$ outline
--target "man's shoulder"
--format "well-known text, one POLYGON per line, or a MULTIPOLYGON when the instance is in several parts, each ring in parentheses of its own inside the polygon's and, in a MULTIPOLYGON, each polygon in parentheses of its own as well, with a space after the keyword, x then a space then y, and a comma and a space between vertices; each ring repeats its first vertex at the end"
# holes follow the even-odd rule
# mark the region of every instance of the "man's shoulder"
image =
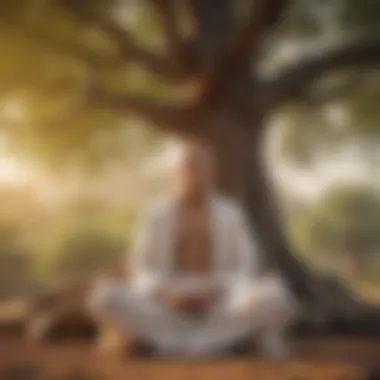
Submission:
POLYGON ((231 196, 220 193, 216 196, 218 207, 225 213, 229 215, 234 217, 239 216, 242 214, 242 208, 243 210, 242 203, 238 200, 236 199, 231 196))
POLYGON ((173 202, 172 203, 172 198, 168 196, 162 196, 155 199, 149 203, 146 207, 146 211, 147 215, 153 218, 159 217, 167 213, 168 210, 173 202))
MULTIPOLYGON (((223 213, 224 216, 236 217, 240 216, 244 213, 242 203, 238 200, 228 195, 221 193, 216 193, 213 198, 214 203, 219 211, 223 213)), ((175 198, 170 195, 166 195, 153 200, 147 207, 147 213, 150 217, 154 218, 158 218, 167 215, 175 206, 175 198)))

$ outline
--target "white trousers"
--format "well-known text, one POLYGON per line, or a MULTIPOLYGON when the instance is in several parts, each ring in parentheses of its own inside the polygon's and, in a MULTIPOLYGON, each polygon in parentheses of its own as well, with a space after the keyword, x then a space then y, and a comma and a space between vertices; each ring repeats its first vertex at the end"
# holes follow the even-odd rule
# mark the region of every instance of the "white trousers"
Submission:
POLYGON ((93 292, 90 299, 90 306, 93 313, 106 315, 114 320, 119 328, 129 333, 134 337, 150 344, 162 354, 175 355, 187 355, 194 356, 221 353, 243 339, 272 332, 276 334, 284 330, 293 319, 296 312, 296 303, 281 281, 276 277, 264 277, 234 289, 206 316, 201 319, 193 319, 184 316, 164 305, 155 298, 132 289, 127 284, 107 281, 99 282, 93 292))

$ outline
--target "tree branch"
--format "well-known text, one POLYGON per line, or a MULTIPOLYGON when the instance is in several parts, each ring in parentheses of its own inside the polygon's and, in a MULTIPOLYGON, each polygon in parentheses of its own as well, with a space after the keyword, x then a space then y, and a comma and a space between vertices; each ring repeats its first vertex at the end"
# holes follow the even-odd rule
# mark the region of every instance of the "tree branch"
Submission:
POLYGON ((242 27, 232 33, 228 42, 224 48, 223 53, 219 59, 217 68, 208 79, 208 82, 205 86, 204 98, 211 99, 224 93, 230 93, 229 87, 239 81, 246 81, 249 77, 252 60, 257 55, 265 37, 279 22, 290 4, 291 0, 256 0, 251 7, 248 17, 242 27))
POLYGON ((365 89, 371 86, 372 82, 371 77, 366 76, 364 72, 359 72, 346 82, 339 85, 323 91, 318 91, 312 94, 304 94, 300 100, 311 106, 320 106, 351 95, 360 90, 365 89))
POLYGON ((72 41, 67 41, 61 38, 54 36, 47 31, 42 30, 39 28, 29 27, 25 29, 28 37, 35 39, 43 43, 48 48, 60 54, 68 56, 74 59, 77 59, 93 68, 101 69, 114 67, 124 63, 118 56, 112 55, 106 55, 99 53, 93 51, 77 43, 73 43, 72 41))
POLYGON ((278 23, 280 22, 291 2, 290 0, 256 0, 252 6, 249 16, 246 22, 237 32, 233 38, 231 46, 227 53, 230 57, 226 59, 230 61, 229 69, 232 65, 235 70, 239 70, 245 66, 249 66, 252 58, 256 56, 266 35, 275 28, 278 23))
POLYGON ((375 37, 371 36, 362 38, 346 44, 337 48, 330 49, 311 56, 306 57, 299 62, 288 67, 275 77, 265 84, 264 89, 267 105, 272 108, 282 102, 301 98, 308 93, 311 87, 325 74, 339 69, 352 68, 364 69, 369 67, 374 68, 380 68, 380 36, 375 37))
POLYGON ((196 124, 192 121, 195 116, 194 112, 187 104, 180 102, 171 102, 136 93, 112 93, 103 88, 97 79, 96 72, 89 75, 84 86, 83 102, 80 106, 85 104, 100 107, 110 108, 125 113, 130 113, 142 118, 152 123, 162 130, 173 132, 179 134, 190 134, 192 127, 196 124))
POLYGON ((180 129, 183 124, 185 110, 178 105, 173 104, 141 95, 137 94, 115 94, 104 92, 97 92, 96 97, 92 97, 91 101, 99 105, 129 113, 132 113, 147 120, 164 129, 180 129))
POLYGON ((89 24, 93 25, 101 30, 107 35, 116 43, 120 50, 120 59, 125 60, 134 60, 140 64, 143 67, 154 74, 163 77, 164 79, 176 81, 180 79, 180 74, 169 60, 159 54, 146 49, 138 44, 130 33, 119 25, 109 16, 90 11, 85 11, 80 7, 76 1, 70 0, 60 0, 61 4, 70 12, 83 21, 89 24))
POLYGON ((178 10, 178 0, 148 0, 156 10, 161 19, 168 47, 169 53, 179 70, 186 70, 188 63, 188 55, 186 51, 186 47, 182 38, 180 22, 180 16, 178 10))
POLYGON ((228 37, 234 23, 234 0, 187 0, 188 7, 192 16, 194 33, 193 39, 194 49, 197 55, 197 61, 198 65, 202 71, 210 72, 214 70, 220 59, 228 37))

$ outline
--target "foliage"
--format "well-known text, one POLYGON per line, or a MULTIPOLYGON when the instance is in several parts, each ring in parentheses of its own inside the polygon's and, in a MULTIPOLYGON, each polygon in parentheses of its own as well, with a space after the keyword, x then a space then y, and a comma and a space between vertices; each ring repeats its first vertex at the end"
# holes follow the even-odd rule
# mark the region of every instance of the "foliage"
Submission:
MULTIPOLYGON (((40 160, 46 165, 56 169, 64 165, 84 165, 91 168, 112 160, 123 158, 127 150, 133 147, 134 151, 139 150, 139 154, 152 148, 152 142, 159 140, 144 130, 137 130, 128 131, 126 127, 132 127, 138 125, 134 119, 129 119, 111 110, 88 105, 82 98, 88 69, 80 58, 81 53, 75 54, 66 54, 65 47, 75 52, 90 49, 100 56, 113 56, 115 52, 112 42, 95 28, 83 24, 63 10, 56 1, 18 1, 4 1, 1 6, 3 21, 1 28, 0 46, 5 57, 0 64, 0 100, 2 107, 0 132, 7 137, 12 153, 40 160)), ((114 67, 110 70, 98 73, 99 79, 107 83, 111 88, 140 87, 152 88, 152 81, 149 81, 144 73, 133 68, 114 67)), ((79 7, 98 12, 108 12, 117 2, 108 0, 99 2, 95 1, 81 1, 79 7)))
POLYGON ((126 254, 126 240, 124 235, 108 229, 104 226, 89 224, 77 224, 77 223, 60 232, 55 235, 50 236, 43 251, 37 257, 37 269, 42 276, 61 278, 77 278, 85 275, 92 274, 98 271, 103 271, 117 264, 122 257, 126 254))
MULTIPOLYGON (((291 162, 302 165, 315 164, 320 157, 335 153, 339 146, 351 143, 353 138, 370 139, 379 135, 380 116, 379 111, 380 78, 377 72, 369 70, 363 74, 352 69, 334 72, 318 84, 314 96, 282 109, 279 116, 286 121, 281 126, 281 133, 283 137, 279 143, 279 153, 291 162), (333 108, 342 115, 339 119, 329 117, 333 108)), ((283 28, 292 32, 290 36, 295 44, 299 43, 299 49, 294 53, 303 55, 303 50, 314 44, 330 44, 353 35, 354 33, 372 35, 378 35, 378 30, 380 15, 380 3, 376 0, 367 0, 358 2, 354 0, 322 1, 310 0, 294 8, 283 28)), ((287 41, 279 37, 276 44, 287 41)), ((290 37, 285 33, 286 38, 290 37)))
MULTIPOLYGON (((348 91, 347 84, 366 82, 356 75, 370 67, 378 67, 380 60, 378 39, 369 38, 324 50, 325 45, 357 32, 369 32, 380 16, 374 0, 354 1, 339 1, 217 0, 176 0, 172 1, 144 0, 130 3, 110 0, 7 0, 0 5, 2 18, 0 44, 4 58, 0 64, 0 79, 2 130, 14 152, 38 157, 49 163, 66 162, 76 165, 80 162, 98 163, 126 150, 125 142, 120 133, 138 120, 161 131, 202 138, 214 145, 218 160, 223 164, 229 153, 228 165, 223 166, 223 189, 246 201, 266 253, 270 256, 282 256, 283 272, 293 267, 291 253, 276 227, 277 217, 267 205, 272 193, 267 191, 260 147, 266 132, 268 117, 277 110, 296 116, 288 125, 296 130, 287 141, 299 138, 306 153, 319 149, 318 140, 329 141, 331 128, 322 117, 296 120, 300 102, 314 105, 332 104, 331 93, 343 86, 343 95, 349 95, 341 102, 346 115, 368 115, 367 103, 357 89, 348 91), (324 51, 314 56, 307 53, 310 46, 324 51), (327 84, 319 88, 320 83, 328 73, 327 84), (343 70, 345 78, 334 83, 343 70), (314 128, 311 134, 306 123, 314 128)), ((70 272, 77 265, 87 267, 78 257, 83 251, 86 263, 96 247, 89 243, 90 232, 84 232, 57 239, 59 248, 50 248, 52 257, 63 258, 75 251, 75 256, 66 261, 60 259, 50 266, 56 271, 70 272)), ((302 297, 322 303, 317 287, 305 285, 309 280, 295 269, 293 273, 285 273, 296 293, 303 293, 302 297)), ((370 124, 354 122, 376 132, 378 123, 370 116, 370 124)), ((364 249, 354 238, 349 245, 364 249)), ((370 107, 376 116, 377 98, 370 107)), ((371 71, 368 82, 377 86, 371 71)))
POLYGON ((342 262, 346 259, 352 260, 355 265, 361 262, 366 265, 371 258, 380 251, 380 194, 374 189, 358 185, 353 186, 333 188, 324 195, 321 200, 309 207, 294 218, 291 229, 291 236, 301 252, 308 253, 310 257, 316 256, 314 260, 326 260, 342 262))
POLYGON ((377 0, 364 0, 359 3, 354 0, 346 0, 346 4, 344 8, 342 13, 341 22, 345 28, 364 30, 362 28, 372 28, 375 32, 379 26, 380 4, 377 0))
MULTIPOLYGON (((40 290, 42 286, 48 287, 57 281, 91 275, 97 271, 104 271, 125 260, 132 237, 134 223, 138 206, 125 204, 121 200, 110 205, 107 193, 103 198, 98 195, 90 196, 83 187, 84 194, 78 195, 54 206, 42 203, 33 194, 29 187, 12 187, 8 188, 4 186, 0 192, 0 298, 7 297, 31 295, 40 290)), ((107 182, 108 186, 112 186, 112 182, 107 182)))
MULTIPOLYGON (((128 149, 139 146, 142 151, 150 149, 151 145, 145 145, 145 137, 136 139, 125 133, 125 128, 137 124, 128 112, 119 113, 113 110, 88 104, 83 97, 91 72, 84 55, 91 51, 90 57, 99 59, 96 76, 107 88, 118 93, 128 92, 158 94, 160 98, 182 96, 183 88, 164 81, 130 60, 118 61, 118 46, 110 37, 92 23, 87 23, 67 11, 61 4, 67 3, 74 7, 77 13, 91 13, 95 15, 114 14, 123 28, 128 29, 142 46, 151 47, 154 52, 163 50, 165 42, 157 14, 153 12, 149 1, 141 1, 122 4, 114 0, 58 1, 53 0, 43 1, 8 0, 2 2, 0 9, 2 19, 0 45, 3 55, 0 65, 0 95, 2 99, 2 132, 7 136, 15 154, 42 159, 45 164, 56 166, 69 163, 97 166, 106 160, 118 158, 128 149), (113 64, 103 65, 103 60, 110 60, 113 64)), ((322 27, 316 4, 324 4, 325 14, 332 14, 337 28, 348 32, 370 30, 377 24, 380 16, 378 0, 325 2, 311 1, 294 1, 294 6, 284 19, 279 32, 275 36, 275 48, 269 49, 271 56, 278 57, 277 48, 283 46, 290 37, 296 43, 303 43, 306 34, 317 39, 322 27), (332 3, 342 4, 336 13, 332 12, 336 6, 332 3)), ((285 128, 296 130, 287 134, 293 140, 299 139, 300 143, 286 145, 290 149, 303 144, 305 128, 294 111, 294 121, 285 128)), ((359 125, 368 124, 363 122, 360 102, 369 105, 365 97, 344 104, 348 111, 358 109, 359 125)), ((318 149, 318 131, 324 130, 321 136, 323 145, 328 135, 319 116, 315 126, 314 146, 308 147, 312 150, 318 149)), ((240 0, 241 15, 247 13, 250 2, 240 0)), ((189 21, 183 11, 182 27, 189 21)), ((373 110, 379 110, 378 102, 373 102, 373 110)), ((183 7, 186 1, 177 1, 178 7, 183 7)))
POLYGON ((30 270, 30 266, 31 258, 23 245, 23 236, 17 224, 9 220, 3 220, 0 221, 0 298, 8 296, 16 296, 27 292, 29 287, 33 284, 32 276, 30 270))

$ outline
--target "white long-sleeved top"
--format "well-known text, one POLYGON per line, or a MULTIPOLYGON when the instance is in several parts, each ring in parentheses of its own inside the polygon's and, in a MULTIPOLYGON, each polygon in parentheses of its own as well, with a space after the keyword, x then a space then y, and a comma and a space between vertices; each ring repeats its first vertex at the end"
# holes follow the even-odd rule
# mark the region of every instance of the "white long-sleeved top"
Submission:
MULTIPOLYGON (((230 287, 239 286, 252 281, 259 271, 258 246, 250 230, 241 206, 235 202, 216 193, 210 198, 211 218, 211 227, 214 267, 210 277, 211 281, 216 281, 230 287)), ((173 268, 177 231, 177 214, 176 199, 174 196, 156 203, 149 212, 141 231, 137 246, 131 255, 132 286, 142 292, 151 292, 164 281, 169 281, 174 278, 178 279, 173 268)), ((203 281, 196 277, 195 281, 203 281)), ((208 278, 204 279, 207 283, 208 278)))
POLYGON ((164 354, 197 355, 220 352, 238 340, 259 332, 278 331, 286 326, 294 313, 294 301, 279 277, 267 278, 260 276, 258 247, 241 208, 237 203, 219 195, 215 195, 210 199, 212 245, 213 249, 213 270, 204 277, 183 278, 173 269, 178 223, 177 218, 178 214, 175 197, 159 202, 150 211, 142 228, 137 247, 131 255, 131 268, 132 278, 130 284, 101 283, 93 292, 92 303, 95 309, 102 309, 112 314, 120 327, 151 344, 164 354), (180 285, 182 281, 198 286, 208 282, 217 283, 224 287, 224 295, 207 316, 199 320, 192 320, 163 304, 155 295, 155 290, 159 285, 173 282, 180 285))

